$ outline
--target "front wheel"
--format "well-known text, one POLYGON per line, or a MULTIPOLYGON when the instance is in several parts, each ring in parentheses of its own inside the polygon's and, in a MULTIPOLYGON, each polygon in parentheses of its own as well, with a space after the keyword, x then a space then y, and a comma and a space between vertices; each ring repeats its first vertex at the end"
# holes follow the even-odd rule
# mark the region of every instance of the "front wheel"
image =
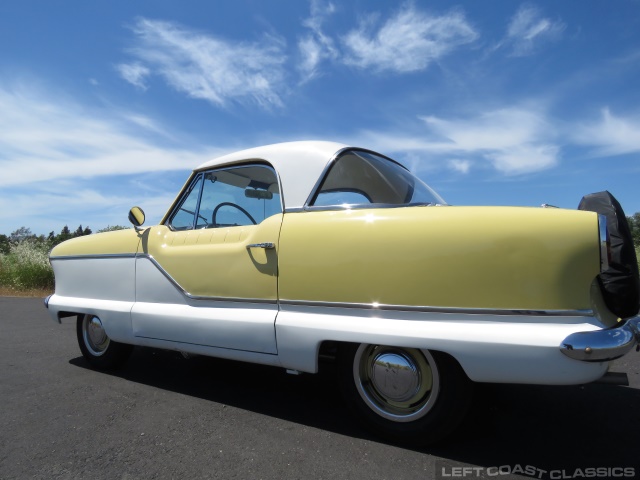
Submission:
POLYGON ((131 354, 134 346, 112 341, 107 335, 103 327, 101 320, 96 315, 84 314, 77 317, 77 337, 80 349, 84 357, 92 367, 100 370, 107 369, 114 369, 123 365, 131 354))
POLYGON ((340 352, 340 378, 342 390, 349 405, 366 427, 378 434, 394 441, 416 445, 426 445, 436 442, 451 433, 462 420, 470 404, 472 391, 472 384, 456 361, 446 354, 419 349, 365 344, 344 344, 340 352))

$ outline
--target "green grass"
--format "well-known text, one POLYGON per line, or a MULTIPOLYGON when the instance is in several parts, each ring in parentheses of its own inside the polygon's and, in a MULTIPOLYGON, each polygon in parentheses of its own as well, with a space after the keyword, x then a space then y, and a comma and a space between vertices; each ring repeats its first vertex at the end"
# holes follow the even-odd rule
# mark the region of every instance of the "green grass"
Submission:
POLYGON ((29 241, 25 241, 11 246, 8 254, 0 254, 0 287, 13 291, 40 290, 52 290, 54 286, 54 278, 53 271, 48 259, 49 247, 48 243, 42 243, 29 241))

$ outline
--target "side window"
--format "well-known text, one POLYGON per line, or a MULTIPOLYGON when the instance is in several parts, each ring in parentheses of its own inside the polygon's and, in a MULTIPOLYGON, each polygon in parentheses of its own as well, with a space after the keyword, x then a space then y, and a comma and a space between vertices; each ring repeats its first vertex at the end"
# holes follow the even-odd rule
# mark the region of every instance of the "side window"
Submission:
POLYGON ((328 172, 310 205, 320 207, 331 206, 372 205, 418 205, 445 204, 444 200, 413 174, 396 162, 369 152, 356 150, 351 150, 344 153, 337 159, 328 172))
POLYGON ((200 175, 201 188, 194 187, 190 192, 185 194, 185 200, 178 208, 168 224, 176 230, 184 229, 183 223, 191 222, 187 228, 203 228, 216 228, 259 224, 268 217, 282 212, 279 188, 276 174, 271 168, 264 165, 248 165, 250 166, 234 167, 204 172, 200 175), (198 208, 188 208, 194 203, 198 208), (190 199, 195 194, 195 203, 190 199))
POLYGON ((175 230, 188 230, 193 228, 194 221, 196 214, 199 199, 202 187, 202 175, 198 175, 191 184, 185 193, 177 208, 174 212, 168 223, 171 228, 175 230))
POLYGON ((347 189, 329 190, 326 189, 319 192, 314 205, 317 206, 346 205, 363 204, 372 203, 370 198, 368 198, 364 192, 351 191, 347 189))

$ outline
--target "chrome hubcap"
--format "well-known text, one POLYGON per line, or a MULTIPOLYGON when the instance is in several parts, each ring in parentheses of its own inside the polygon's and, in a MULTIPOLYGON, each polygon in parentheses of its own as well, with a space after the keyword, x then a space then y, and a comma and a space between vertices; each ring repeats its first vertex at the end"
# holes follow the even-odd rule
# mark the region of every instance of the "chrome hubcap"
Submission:
POLYGON ((377 414, 387 419, 398 422, 414 421, 423 416, 433 407, 439 390, 439 375, 434 359, 428 351, 424 350, 373 345, 361 345, 357 351, 354 360, 353 371, 356 388, 367 405, 377 414))
POLYGON ((373 387, 383 396, 393 401, 402 402, 409 400, 418 392, 420 384, 420 374, 411 358, 400 353, 383 353, 375 356, 372 360, 371 379, 373 387))
POLYGON ((104 354, 108 347, 109 343, 109 339, 103 327, 100 319, 96 316, 86 315, 83 320, 83 334, 85 345, 92 355, 97 356, 104 354))

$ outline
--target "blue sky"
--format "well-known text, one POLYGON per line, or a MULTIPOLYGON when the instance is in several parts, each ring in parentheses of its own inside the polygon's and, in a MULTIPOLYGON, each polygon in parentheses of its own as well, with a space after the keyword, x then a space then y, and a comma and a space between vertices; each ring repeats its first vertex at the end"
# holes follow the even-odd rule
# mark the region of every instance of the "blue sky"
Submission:
POLYGON ((141 205, 150 223, 158 222, 194 166, 220 154, 264 144, 305 139, 333 140, 373 149, 403 162, 452 204, 537 206, 546 203, 574 209, 583 194, 607 189, 617 196, 629 215, 640 210, 640 20, 639 0, 536 2, 500 1, 303 1, 237 0, 233 2, 189 1, 21 1, 0 2, 0 233, 8 234, 24 225, 39 234, 81 224, 96 230, 112 224, 127 225, 128 208, 141 205))

